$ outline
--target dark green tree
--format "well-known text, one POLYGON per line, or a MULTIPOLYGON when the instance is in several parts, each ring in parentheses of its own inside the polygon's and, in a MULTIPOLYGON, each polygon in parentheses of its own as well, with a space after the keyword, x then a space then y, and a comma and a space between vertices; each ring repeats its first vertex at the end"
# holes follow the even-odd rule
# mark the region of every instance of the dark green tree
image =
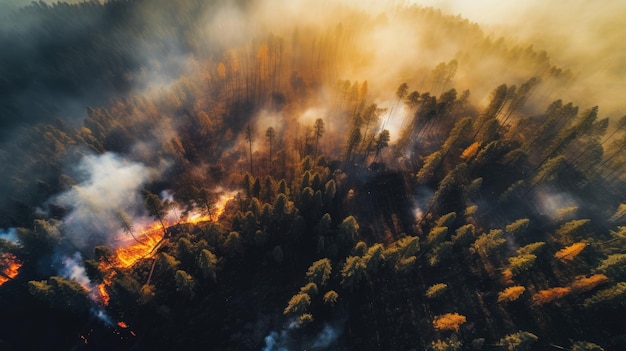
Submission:
POLYGON ((198 259, 198 264, 205 278, 209 278, 215 281, 217 277, 216 273, 218 260, 216 255, 211 252, 211 251, 207 249, 203 249, 200 253, 198 259))
POLYGON ((506 336, 499 341, 499 345, 506 349, 508 351, 530 351, 534 343, 538 340, 537 336, 529 332, 523 331, 519 331, 519 332, 512 334, 506 336))
POLYGON ((195 287, 196 283, 192 276, 183 270, 177 270, 175 274, 176 290, 177 291, 192 300, 195 295, 195 287))
POLYGON ((78 283, 58 276, 52 276, 46 281, 30 281, 28 284, 29 291, 33 296, 49 303, 53 308, 66 309, 76 312, 84 312, 88 311, 90 304, 87 290, 78 283))
POLYGON ((348 241, 352 241, 356 240, 359 229, 359 224, 353 216, 347 216, 342 222, 339 227, 341 231, 343 239, 348 241))
POLYGON ((365 261, 362 257, 356 256, 347 257, 344 265, 341 271, 341 278, 342 276, 341 285, 344 287, 350 289, 355 289, 358 285, 361 280, 365 279, 367 272, 367 266, 365 261))

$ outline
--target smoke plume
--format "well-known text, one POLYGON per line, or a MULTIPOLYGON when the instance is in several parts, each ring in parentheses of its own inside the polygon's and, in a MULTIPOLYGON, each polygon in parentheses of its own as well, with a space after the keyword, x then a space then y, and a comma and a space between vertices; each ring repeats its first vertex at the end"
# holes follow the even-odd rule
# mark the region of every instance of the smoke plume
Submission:
POLYGON ((303 337, 295 334, 299 332, 299 327, 297 322, 291 322, 290 325, 279 333, 274 331, 265 337, 265 345, 262 351, 287 351, 304 349, 325 350, 331 350, 335 347, 343 329, 343 322, 325 323, 320 331, 312 337, 303 337))
POLYGON ((120 213, 124 213, 131 217, 137 217, 145 213, 141 192, 141 188, 149 179, 153 179, 156 172, 138 163, 132 162, 112 152, 99 155, 86 155, 73 170, 78 183, 66 191, 54 197, 50 202, 70 209, 65 219, 65 227, 66 237, 77 247, 81 249, 91 249, 94 245, 110 243, 113 238, 109 235, 120 232, 122 225, 120 218, 120 213))

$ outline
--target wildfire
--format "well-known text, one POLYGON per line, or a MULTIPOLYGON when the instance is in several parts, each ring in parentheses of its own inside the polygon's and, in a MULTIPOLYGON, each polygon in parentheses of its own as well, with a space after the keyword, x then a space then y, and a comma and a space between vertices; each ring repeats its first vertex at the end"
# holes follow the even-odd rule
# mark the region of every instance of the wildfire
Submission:
MULTIPOLYGON (((117 249, 115 254, 117 261, 116 267, 123 268, 127 268, 132 266, 141 259, 148 257, 155 251, 156 247, 162 240, 164 236, 164 229, 158 221, 148 227, 140 231, 137 237, 138 241, 127 241, 128 244, 122 246, 117 249)), ((180 224, 197 224, 201 222, 206 222, 217 219, 224 211, 227 202, 234 198, 234 191, 222 194, 215 204, 212 212, 212 216, 199 212, 191 212, 185 218, 177 219, 176 216, 167 216, 171 219, 165 221, 164 225, 168 227, 180 224)))
POLYGON ((210 216, 199 213, 191 213, 187 218, 185 223, 196 224, 203 222, 211 221, 211 217, 210 216))
POLYGON ((108 306, 110 299, 109 293, 107 292, 105 283, 102 283, 97 286, 97 287, 101 297, 102 301, 102 303, 106 306, 108 306))
POLYGON ((18 274, 19 269, 22 265, 13 254, 8 253, 4 253, 0 255, 0 267, 2 267, 0 278, 0 286, 2 285, 11 279, 14 279, 18 274))
POLYGON ((207 215, 199 212, 193 212, 188 215, 185 220, 184 223, 196 224, 202 222, 215 221, 221 216, 225 209, 227 202, 231 200, 235 197, 236 192, 228 192, 222 194, 214 205, 211 215, 207 215))
POLYGON ((236 192, 232 191, 233 192, 229 192, 222 194, 216 203, 215 202, 214 213, 214 217, 216 221, 220 216, 221 216, 225 209, 226 204, 231 200, 235 198, 236 194, 236 192))
MULTIPOLYGON (((99 300, 104 306, 108 306, 110 300, 110 296, 107 287, 109 287, 116 272, 113 268, 128 268, 133 266, 141 259, 148 258, 155 252, 157 247, 163 240, 167 228, 180 224, 194 224, 215 220, 223 213, 227 202, 234 198, 235 194, 236 193, 232 192, 222 194, 214 206, 211 217, 200 212, 191 212, 181 219, 176 216, 174 211, 164 218, 163 227, 160 221, 156 221, 150 225, 141 230, 135 235, 136 239, 130 239, 123 241, 115 251, 113 260, 100 262, 99 268, 103 272, 104 278, 102 283, 97 286, 97 295, 92 291, 93 296, 100 296, 95 300, 99 300)), ((121 325, 127 325, 123 322, 117 326, 127 328, 121 325)))
POLYGON ((119 247, 115 253, 117 260, 119 264, 118 267, 125 268, 131 267, 139 260, 148 256, 154 250, 156 246, 162 239, 164 235, 163 229, 159 223, 156 223, 141 232, 138 236, 139 242, 133 242, 126 246, 119 247))

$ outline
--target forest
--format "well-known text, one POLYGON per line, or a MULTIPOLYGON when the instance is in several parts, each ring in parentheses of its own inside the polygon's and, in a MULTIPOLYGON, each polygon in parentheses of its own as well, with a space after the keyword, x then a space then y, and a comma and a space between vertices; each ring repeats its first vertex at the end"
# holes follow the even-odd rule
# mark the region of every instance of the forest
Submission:
POLYGON ((112 0, 72 3, 35 2, 0 15, 0 48, 0 78, 0 350, 433 350, 552 350, 593 351, 626 350, 626 185, 626 115, 606 114, 591 94, 571 93, 581 75, 555 63, 547 52, 513 38, 492 36, 470 20, 406 2, 363 8, 347 1, 321 5, 307 0, 279 9, 273 1, 112 0))

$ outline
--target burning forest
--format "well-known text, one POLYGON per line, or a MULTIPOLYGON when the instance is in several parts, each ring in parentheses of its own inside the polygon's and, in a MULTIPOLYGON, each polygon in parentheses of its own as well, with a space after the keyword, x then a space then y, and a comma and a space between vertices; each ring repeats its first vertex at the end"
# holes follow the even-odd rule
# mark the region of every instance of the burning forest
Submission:
POLYGON ((574 0, 568 9, 536 2, 491 8, 501 19, 487 18, 461 1, 450 1, 441 9, 426 7, 430 2, 339 1, 330 3, 301 0, 282 4, 271 0, 110 0, 0 4, 0 44, 8 50, 0 50, 0 268, 0 349, 13 350, 389 350, 625 350, 626 276, 626 108, 619 96, 624 92, 621 17, 626 7, 615 0, 596 7, 574 0))

